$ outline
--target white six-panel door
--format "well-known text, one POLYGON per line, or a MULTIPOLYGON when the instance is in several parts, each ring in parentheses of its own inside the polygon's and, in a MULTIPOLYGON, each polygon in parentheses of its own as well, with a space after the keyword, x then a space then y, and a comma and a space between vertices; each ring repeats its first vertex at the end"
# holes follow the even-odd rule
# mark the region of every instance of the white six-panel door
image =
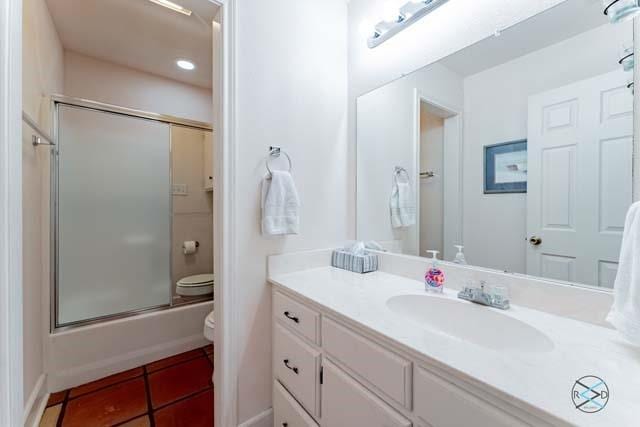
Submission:
POLYGON ((633 97, 627 86, 627 73, 616 71, 529 97, 528 128, 528 166, 527 229, 529 238, 540 238, 539 246, 528 242, 527 257, 527 274, 604 287, 613 287, 626 212, 632 201, 633 105, 633 97))

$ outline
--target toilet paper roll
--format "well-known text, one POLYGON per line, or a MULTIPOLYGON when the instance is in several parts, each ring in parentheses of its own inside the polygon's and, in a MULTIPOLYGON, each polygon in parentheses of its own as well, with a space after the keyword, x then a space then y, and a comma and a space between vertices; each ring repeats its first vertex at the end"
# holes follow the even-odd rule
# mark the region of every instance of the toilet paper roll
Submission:
POLYGON ((197 248, 197 242, 193 241, 185 241, 183 244, 183 251, 185 255, 187 255, 195 253, 197 248))

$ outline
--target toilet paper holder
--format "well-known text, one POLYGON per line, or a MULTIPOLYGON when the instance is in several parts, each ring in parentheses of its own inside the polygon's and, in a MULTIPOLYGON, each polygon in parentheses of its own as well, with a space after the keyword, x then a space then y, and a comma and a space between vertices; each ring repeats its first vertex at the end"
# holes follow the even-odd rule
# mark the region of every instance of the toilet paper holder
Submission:
MULTIPOLYGON (((195 241, 195 246, 197 249, 200 245, 199 241, 195 241)), ((182 246, 183 248, 185 247, 184 244, 184 242, 182 246)))

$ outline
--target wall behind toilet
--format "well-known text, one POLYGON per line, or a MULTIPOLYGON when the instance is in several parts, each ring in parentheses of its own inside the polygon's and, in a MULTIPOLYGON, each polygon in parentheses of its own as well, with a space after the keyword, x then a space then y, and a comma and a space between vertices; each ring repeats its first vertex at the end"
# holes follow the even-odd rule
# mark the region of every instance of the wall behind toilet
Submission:
MULTIPOLYGON (((209 143, 210 133, 201 130, 172 125, 171 134, 172 156, 172 179, 174 185, 172 215, 172 282, 174 286, 178 280, 191 275, 213 273, 213 192, 204 190, 205 177, 203 173, 204 167, 204 144, 209 143), (199 246, 194 254, 184 255, 182 247, 183 241, 199 241, 199 246), (177 186, 183 186, 180 190, 187 190, 183 193, 177 190, 177 186)), ((175 297, 175 285, 172 291, 175 297)))

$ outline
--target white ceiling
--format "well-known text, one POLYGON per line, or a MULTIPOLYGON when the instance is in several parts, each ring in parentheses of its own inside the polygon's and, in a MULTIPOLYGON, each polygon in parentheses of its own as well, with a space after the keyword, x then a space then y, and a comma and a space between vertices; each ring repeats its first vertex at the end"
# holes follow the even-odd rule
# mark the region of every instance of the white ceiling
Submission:
POLYGON ((47 0, 51 15, 64 48, 73 51, 143 71, 206 88, 211 88, 212 60, 212 31, 211 24, 219 7, 207 0, 172 0, 194 13, 189 17, 145 0, 47 0), (193 71, 182 70, 175 65, 176 59, 189 59, 197 66, 193 71))
MULTIPOLYGON (((607 23, 607 18, 602 12, 602 0, 567 0, 561 4, 503 31, 499 37, 491 37, 458 52, 439 62, 463 77, 469 76, 516 58, 552 45, 607 23)), ((614 50, 619 46, 612 46, 614 50)))

